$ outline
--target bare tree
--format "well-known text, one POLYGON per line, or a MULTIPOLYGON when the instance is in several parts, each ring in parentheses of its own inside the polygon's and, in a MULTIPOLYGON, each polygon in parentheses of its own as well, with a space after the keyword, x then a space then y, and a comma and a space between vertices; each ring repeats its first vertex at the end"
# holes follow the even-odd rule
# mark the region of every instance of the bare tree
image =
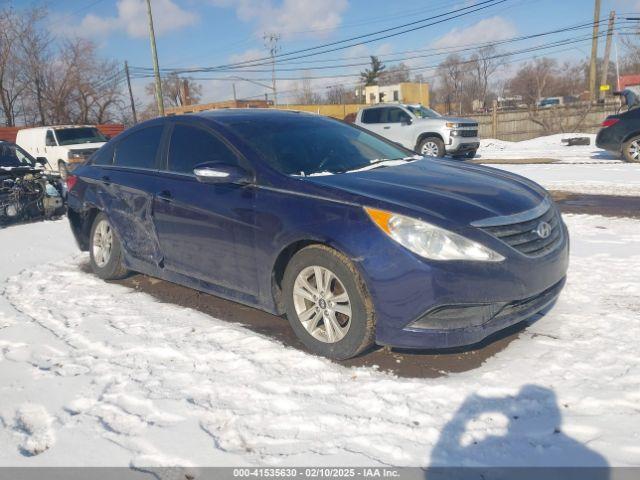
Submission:
POLYGON ((0 104, 5 125, 10 126, 15 125, 18 102, 26 87, 24 80, 21 75, 19 51, 19 40, 23 33, 24 26, 20 15, 10 7, 0 10, 0 104))
MULTIPOLYGON (((174 107, 196 104, 200 100, 202 93, 202 86, 189 77, 182 77, 174 73, 171 73, 162 79, 162 87, 163 99, 165 106, 174 107)), ((155 84, 152 82, 145 86, 146 93, 151 96, 155 95, 155 84)), ((154 108, 157 112, 157 107, 154 108)))
POLYGON ((534 104, 540 99, 546 96, 554 82, 555 76, 558 72, 557 61, 554 59, 544 57, 524 64, 510 81, 508 87, 510 92, 514 95, 521 95, 527 104, 534 104))
POLYGON ((442 97, 445 99, 447 112, 451 113, 452 107, 457 104, 458 113, 462 113, 463 108, 462 103, 464 86, 468 78, 468 72, 467 65, 459 55, 455 54, 451 54, 438 66, 437 75, 440 85, 442 97))
POLYGON ((301 89, 297 84, 295 88, 296 92, 294 95, 294 101, 298 104, 307 105, 321 103, 322 101, 322 95, 313 90, 312 81, 309 77, 305 77, 302 81, 301 89))
POLYGON ((498 70, 505 65, 507 57, 503 56, 499 56, 495 46, 488 46, 482 47, 473 53, 468 64, 470 76, 470 86, 474 99, 482 102, 482 106, 486 109, 489 92, 489 88, 491 79, 498 70))
POLYGON ((391 85, 404 82, 409 82, 411 78, 410 69, 407 65, 403 63, 399 63, 399 64, 388 68, 379 75, 379 85, 391 85))

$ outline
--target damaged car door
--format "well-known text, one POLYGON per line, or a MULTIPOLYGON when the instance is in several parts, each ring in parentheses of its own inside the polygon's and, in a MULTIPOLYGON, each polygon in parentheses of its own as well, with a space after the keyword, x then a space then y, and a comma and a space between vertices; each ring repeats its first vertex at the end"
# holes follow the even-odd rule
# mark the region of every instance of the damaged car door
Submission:
POLYGON ((157 168, 160 149, 164 129, 164 125, 153 125, 125 136, 116 144, 112 164, 100 165, 96 199, 99 208, 106 212, 121 240, 123 246, 131 258, 157 265, 162 261, 152 217, 153 209, 153 196, 157 189, 157 168))
POLYGON ((240 172, 246 172, 248 179, 250 167, 242 163, 241 157, 213 130, 186 119, 180 119, 172 128, 165 161, 158 175, 160 186, 155 198, 154 219, 164 259, 164 267, 177 273, 213 284, 224 294, 224 288, 255 296, 257 289, 257 278, 255 256, 254 188, 245 184, 229 182, 211 183, 201 181, 195 174, 196 167, 205 165, 236 169, 240 172))

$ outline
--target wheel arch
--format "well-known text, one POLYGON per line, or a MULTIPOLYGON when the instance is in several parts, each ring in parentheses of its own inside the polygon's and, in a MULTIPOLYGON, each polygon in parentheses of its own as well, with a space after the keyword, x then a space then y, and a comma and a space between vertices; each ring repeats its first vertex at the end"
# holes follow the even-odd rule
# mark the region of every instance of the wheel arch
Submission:
POLYGON ((281 250, 274 261, 271 272, 271 292, 276 309, 279 314, 284 314, 285 308, 282 299, 282 282, 286 268, 291 259, 297 253, 304 248, 313 245, 323 245, 335 249, 335 247, 325 242, 315 239, 308 238, 294 241, 290 243, 281 250))
POLYGON ((622 141, 621 144, 622 145, 623 145, 635 137, 640 137, 640 130, 636 131, 634 131, 624 136, 622 141))
POLYGON ((415 150, 417 151, 421 142, 426 138, 430 137, 434 137, 440 139, 444 144, 444 139, 440 133, 434 132, 422 132, 418 137, 415 146, 415 150))
POLYGON ((89 249, 89 237, 91 234, 91 227, 96 217, 101 211, 98 207, 91 206, 81 211, 70 209, 66 212, 69 219, 69 224, 71 225, 71 229, 78 245, 83 252, 87 252, 89 249))

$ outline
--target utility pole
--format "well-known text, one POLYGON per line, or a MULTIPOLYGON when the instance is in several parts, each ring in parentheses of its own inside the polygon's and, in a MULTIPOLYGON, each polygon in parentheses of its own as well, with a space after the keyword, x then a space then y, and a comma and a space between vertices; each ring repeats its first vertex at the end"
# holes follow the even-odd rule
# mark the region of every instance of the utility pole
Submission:
POLYGON ((601 0, 595 0, 594 13, 593 35, 592 40, 592 47, 590 63, 589 80, 590 101, 592 102, 596 100, 596 65, 597 61, 598 39, 601 4, 601 0))
MULTIPOLYGON (((600 85, 608 85, 608 72, 611 53, 612 40, 615 21, 615 11, 611 11, 609 17, 608 27, 606 39, 605 50, 600 85)), ((600 91, 600 99, 604 100, 606 93, 605 91, 600 91)))
POLYGON ((277 106, 278 102, 277 97, 276 78, 275 71, 275 65, 276 61, 275 58, 277 54, 279 49, 278 42, 281 38, 279 34, 275 33, 265 33, 263 37, 265 45, 269 52, 271 58, 272 64, 272 88, 273 92, 274 106, 277 106))
POLYGON ((159 71, 157 51, 154 30, 152 13, 150 0, 146 0, 148 17, 150 41, 155 81, 155 89, 157 105, 159 116, 164 116, 164 110, 162 89, 159 71))
POLYGON ((234 102, 237 102, 237 98, 236 89, 235 83, 232 83, 233 92, 233 96, 234 102))
POLYGON ((136 112, 134 99, 132 91, 131 83, 130 78, 128 63, 126 60, 124 63, 125 72, 128 88, 130 98, 130 102, 132 113, 134 125, 137 124, 137 116, 136 112))

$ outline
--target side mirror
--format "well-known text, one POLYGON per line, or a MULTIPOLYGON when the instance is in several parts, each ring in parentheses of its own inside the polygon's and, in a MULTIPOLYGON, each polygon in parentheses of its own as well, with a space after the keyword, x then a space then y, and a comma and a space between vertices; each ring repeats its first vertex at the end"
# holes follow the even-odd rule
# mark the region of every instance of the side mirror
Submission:
POLYGON ((406 125, 412 125, 413 121, 414 120, 410 117, 406 118, 406 119, 404 123, 406 125))
POLYGON ((36 163, 42 165, 42 166, 46 166, 48 163, 47 159, 44 157, 36 157, 35 159, 36 163))
POLYGON ((196 166, 193 171, 198 181, 203 183, 218 184, 248 184, 252 182, 252 180, 248 172, 240 167, 233 165, 220 163, 208 162, 196 166))

